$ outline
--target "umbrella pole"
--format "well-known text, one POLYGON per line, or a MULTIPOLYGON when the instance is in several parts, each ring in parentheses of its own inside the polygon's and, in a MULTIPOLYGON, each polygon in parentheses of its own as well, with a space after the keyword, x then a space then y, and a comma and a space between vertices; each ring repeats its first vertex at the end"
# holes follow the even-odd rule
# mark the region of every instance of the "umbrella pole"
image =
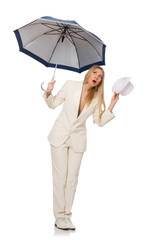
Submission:
POLYGON ((57 64, 56 64, 53 75, 51 82, 53 82, 55 78, 55 74, 57 66, 57 64))
MULTIPOLYGON (((55 78, 55 74, 57 66, 57 64, 56 64, 53 75, 51 82, 53 82, 55 78)), ((44 89, 43 84, 45 83, 43 82, 42 81, 41 88, 42 90, 46 92, 49 92, 49 90, 44 89)))

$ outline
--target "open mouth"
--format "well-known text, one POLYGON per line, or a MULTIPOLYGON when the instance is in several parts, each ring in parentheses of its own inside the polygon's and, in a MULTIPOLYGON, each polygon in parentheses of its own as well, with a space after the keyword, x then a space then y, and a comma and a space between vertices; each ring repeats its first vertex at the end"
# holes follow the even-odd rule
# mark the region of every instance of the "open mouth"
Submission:
POLYGON ((96 80, 93 80, 93 83, 96 83, 96 80))

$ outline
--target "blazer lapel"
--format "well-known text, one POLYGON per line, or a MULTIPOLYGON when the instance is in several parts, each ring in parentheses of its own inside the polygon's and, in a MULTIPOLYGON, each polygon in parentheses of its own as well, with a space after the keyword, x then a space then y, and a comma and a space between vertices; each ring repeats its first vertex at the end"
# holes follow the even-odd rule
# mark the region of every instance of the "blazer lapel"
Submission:
POLYGON ((78 119, 88 112, 88 111, 93 105, 95 101, 95 99, 93 99, 88 108, 86 105, 85 105, 82 111, 78 117, 78 119))

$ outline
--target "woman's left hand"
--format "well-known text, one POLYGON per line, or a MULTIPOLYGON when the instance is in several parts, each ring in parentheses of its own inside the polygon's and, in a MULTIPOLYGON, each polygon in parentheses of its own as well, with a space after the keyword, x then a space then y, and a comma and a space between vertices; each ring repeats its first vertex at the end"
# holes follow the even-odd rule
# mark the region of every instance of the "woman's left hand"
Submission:
POLYGON ((108 108, 111 113, 115 105, 119 99, 119 92, 118 94, 114 92, 114 94, 111 100, 109 108, 108 108))

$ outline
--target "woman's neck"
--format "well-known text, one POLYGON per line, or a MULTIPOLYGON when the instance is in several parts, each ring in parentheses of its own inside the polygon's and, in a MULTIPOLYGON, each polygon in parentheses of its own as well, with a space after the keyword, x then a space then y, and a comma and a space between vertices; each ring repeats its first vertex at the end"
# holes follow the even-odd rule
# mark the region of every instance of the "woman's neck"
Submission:
POLYGON ((83 84, 83 92, 85 95, 88 91, 89 90, 93 87, 89 84, 87 83, 85 84, 83 84))

